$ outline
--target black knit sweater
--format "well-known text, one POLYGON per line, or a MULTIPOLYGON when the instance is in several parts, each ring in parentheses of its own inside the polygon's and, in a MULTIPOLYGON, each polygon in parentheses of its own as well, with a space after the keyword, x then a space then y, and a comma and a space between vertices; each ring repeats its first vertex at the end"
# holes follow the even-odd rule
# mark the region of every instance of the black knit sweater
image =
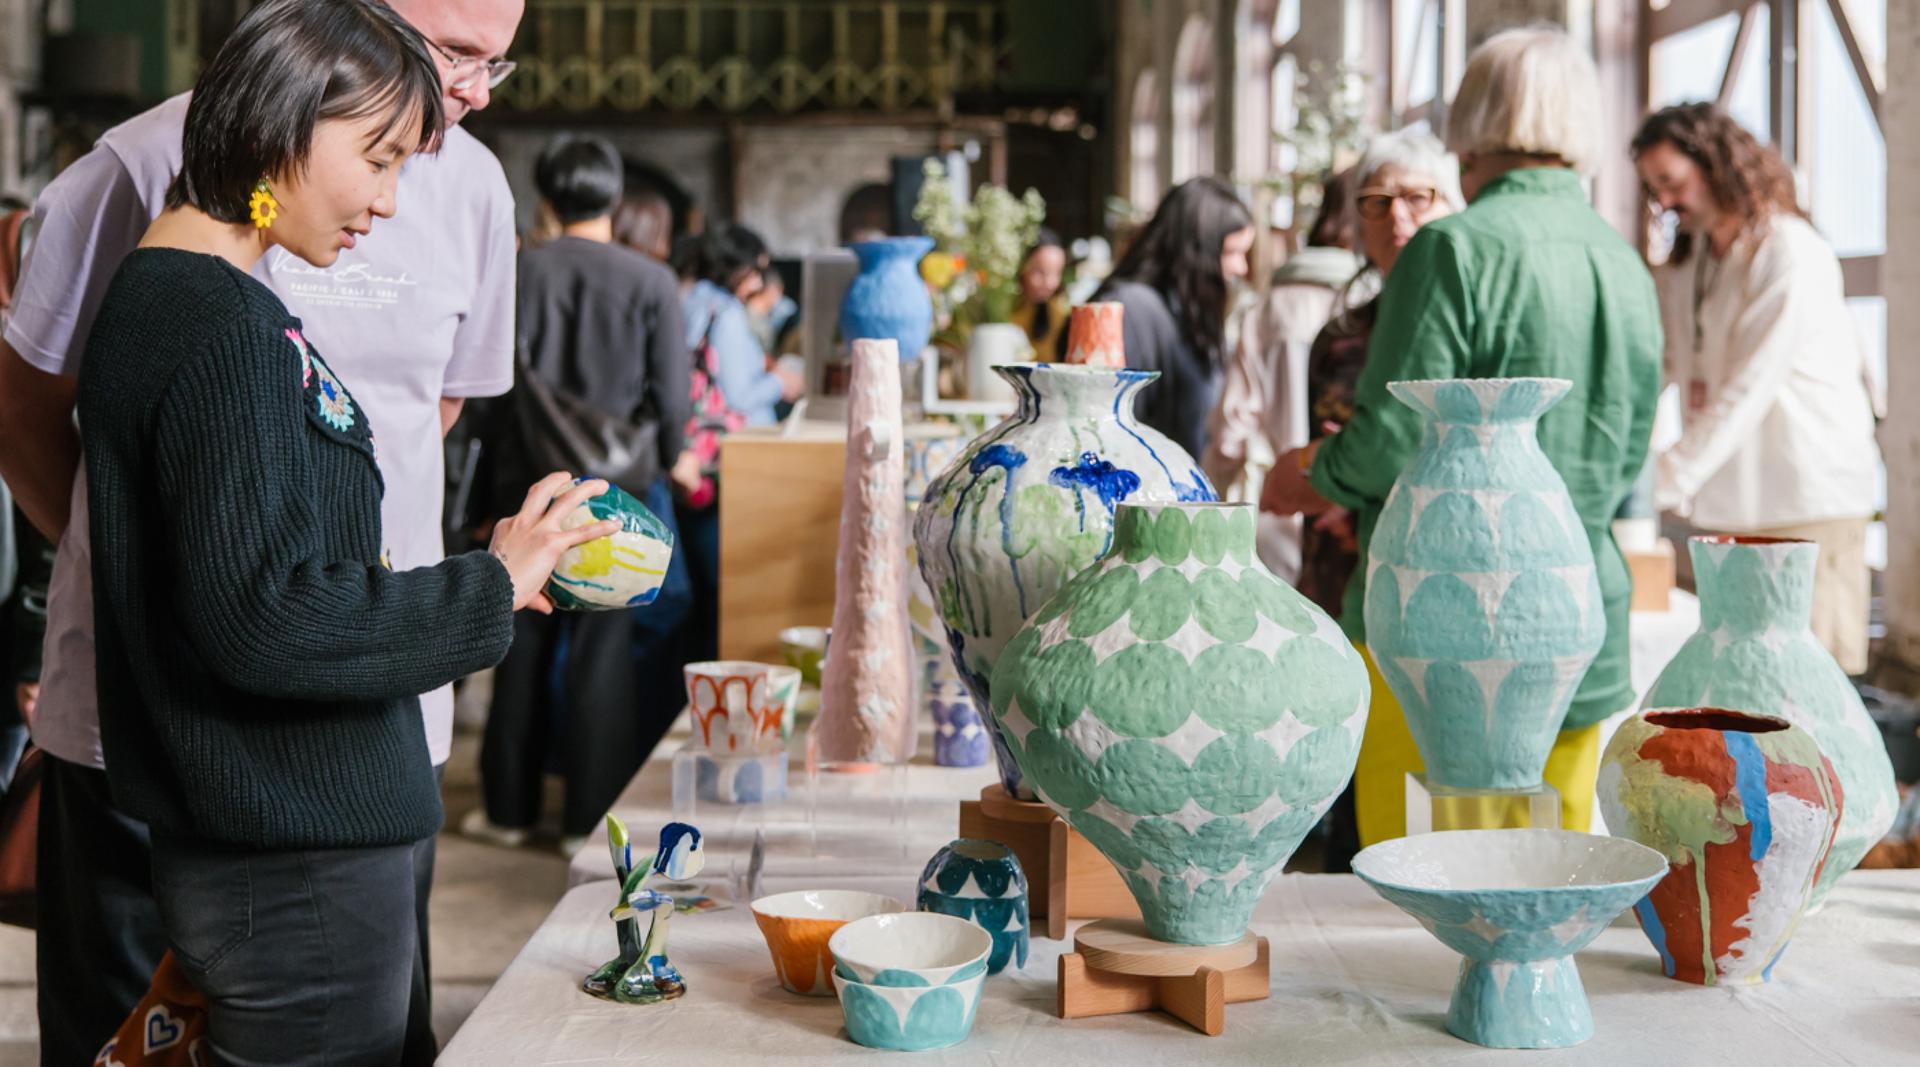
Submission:
POLYGON ((104 297, 87 343, 78 393, 89 493, 99 700, 103 747, 115 802, 162 834, 260 848, 366 847, 414 842, 437 831, 442 814, 416 696, 501 660, 512 638, 512 586, 504 567, 485 552, 467 553, 431 567, 393 573, 382 563, 381 481, 365 414, 299 334, 299 323, 267 287, 216 257, 166 249, 140 249, 127 257, 104 297))

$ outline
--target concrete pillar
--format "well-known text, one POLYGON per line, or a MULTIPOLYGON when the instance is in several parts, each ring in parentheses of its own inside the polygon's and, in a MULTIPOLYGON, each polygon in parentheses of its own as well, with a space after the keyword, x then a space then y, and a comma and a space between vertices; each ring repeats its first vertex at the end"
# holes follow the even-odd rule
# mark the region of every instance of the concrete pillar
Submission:
POLYGON ((1911 415, 1920 406, 1920 303, 1903 297, 1920 290, 1920 116, 1920 77, 1899 73, 1920 67, 1920 4, 1890 3, 1887 7, 1887 84, 1882 97, 1882 126, 1885 138, 1887 183, 1886 250, 1882 263, 1882 284, 1887 300, 1888 410, 1893 414, 1880 425, 1880 440, 1889 482, 1887 507, 1888 561, 1884 577, 1886 633, 1882 657, 1908 679, 1920 675, 1920 420, 1911 415))

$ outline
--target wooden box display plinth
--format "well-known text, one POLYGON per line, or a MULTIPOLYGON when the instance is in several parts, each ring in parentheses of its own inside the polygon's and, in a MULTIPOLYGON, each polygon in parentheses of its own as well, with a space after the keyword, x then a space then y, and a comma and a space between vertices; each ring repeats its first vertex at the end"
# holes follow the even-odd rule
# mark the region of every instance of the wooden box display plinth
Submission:
POLYGON ((1270 996, 1268 939, 1247 933, 1238 942, 1221 946, 1190 946, 1165 943, 1147 937, 1144 924, 1136 920, 1107 920, 1086 924, 1075 935, 1075 951, 1059 958, 1056 1013, 1066 1019, 1159 1010, 1168 1012, 1211 1037, 1224 1031, 1224 1005, 1262 999, 1270 996))
POLYGON ((1033 934, 1059 940, 1064 938, 1069 918, 1139 918, 1139 909, 1120 874, 1106 858, 1043 803, 1015 800, 997 783, 984 788, 978 801, 960 801, 959 834, 964 837, 996 841, 1013 850, 1028 880, 1029 915, 1033 934))

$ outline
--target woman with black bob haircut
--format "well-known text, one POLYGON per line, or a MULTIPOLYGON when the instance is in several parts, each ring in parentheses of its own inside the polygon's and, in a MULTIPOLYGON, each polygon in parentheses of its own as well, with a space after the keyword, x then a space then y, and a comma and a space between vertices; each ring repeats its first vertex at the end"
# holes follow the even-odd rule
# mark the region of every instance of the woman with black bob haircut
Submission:
POLYGON ((1232 283, 1249 274, 1248 256, 1255 238, 1251 214, 1227 182, 1214 176, 1187 180, 1167 194, 1144 229, 1131 242, 1113 272, 1092 299, 1124 304, 1123 335, 1128 367, 1162 372, 1159 380, 1140 393, 1136 409, 1141 420, 1169 437, 1195 458, 1203 455, 1207 420, 1215 402, 1224 364, 1223 341, 1232 283))
POLYGON ((540 591, 561 551, 617 527, 607 522, 562 532, 559 519, 605 486, 556 472, 532 488, 520 513, 499 523, 491 548, 400 573, 384 567, 379 507, 383 490, 365 413, 273 292, 247 273, 272 245, 323 268, 395 208, 396 175, 411 154, 433 147, 442 125, 440 80, 422 38, 374 0, 268 0, 243 18, 197 83, 187 118, 182 167, 167 203, 106 291, 84 353, 78 398, 88 479, 102 745, 115 804, 151 827, 153 888, 175 958, 208 999, 211 1060, 239 1064, 387 1064, 402 1055, 416 937, 412 844, 438 830, 443 816, 416 697, 502 659, 518 607, 549 608, 540 591))

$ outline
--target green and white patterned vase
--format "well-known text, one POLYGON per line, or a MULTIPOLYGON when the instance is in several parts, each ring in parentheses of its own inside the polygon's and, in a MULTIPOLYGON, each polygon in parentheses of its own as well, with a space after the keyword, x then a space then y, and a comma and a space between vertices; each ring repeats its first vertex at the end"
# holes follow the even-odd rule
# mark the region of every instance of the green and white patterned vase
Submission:
POLYGON ((1261 893, 1352 776, 1370 702, 1368 676, 1360 656, 1328 616, 1261 566, 1255 553, 1255 510, 1248 504, 1119 504, 1112 553, 1068 582, 1003 651, 992 679, 992 711, 1003 738, 1038 795, 1115 864, 1137 900, 1152 938, 1181 944, 1224 944, 1240 938, 1261 893))
POLYGON ((1587 534, 1562 479, 1536 441, 1536 421, 1572 387, 1566 379, 1516 378, 1392 382, 1389 391, 1428 420, 1421 443, 1394 485, 1371 537, 1364 609, 1368 647, 1402 709, 1431 783, 1462 789, 1518 789, 1537 785, 1572 698, 1607 635, 1604 607, 1587 534))
POLYGON ((1843 800, 1839 830, 1813 890, 1810 909, 1818 908, 1842 876, 1854 868, 1891 826, 1900 803, 1894 774, 1881 734, 1843 670, 1810 629, 1817 545, 1808 541, 1724 536, 1693 538, 1688 545, 1700 601, 1701 627, 1668 664, 1646 695, 1641 708, 1712 706, 1781 718, 1810 733, 1837 772, 1843 800))
MULTIPOLYGON (((1159 376, 1151 371, 1029 363, 996 367, 1019 396, 1017 412, 973 440, 929 485, 913 519, 920 569, 936 600, 952 658, 980 710, 990 706, 990 677, 1002 650, 1026 621, 1068 580, 1108 552, 1115 508, 1121 501, 1212 501, 1218 497, 1194 461, 1176 444, 1136 419, 1134 404, 1138 391, 1159 376)), ((1001 781, 1011 797, 1034 799, 1009 749, 991 726, 1001 781)))

